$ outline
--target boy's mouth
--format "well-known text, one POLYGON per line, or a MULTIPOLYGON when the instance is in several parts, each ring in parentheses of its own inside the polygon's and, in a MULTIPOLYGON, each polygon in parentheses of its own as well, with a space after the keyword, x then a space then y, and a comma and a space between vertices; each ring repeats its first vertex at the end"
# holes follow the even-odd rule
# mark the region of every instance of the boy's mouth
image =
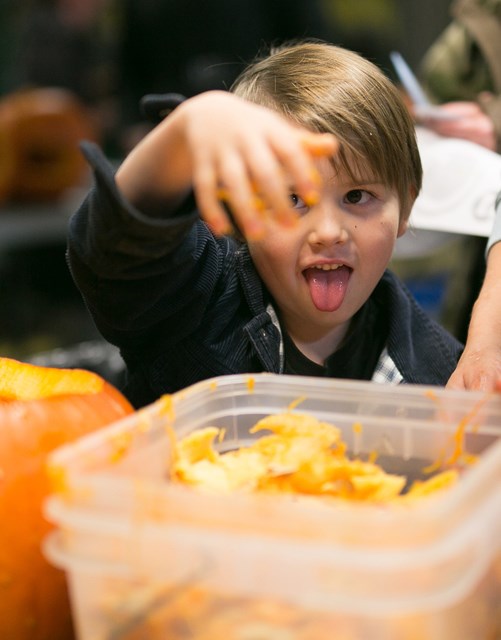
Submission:
POLYGON ((324 263, 320 263, 304 269, 303 274, 309 287, 311 298, 313 303, 318 310, 329 312, 336 311, 341 305, 344 299, 347 289, 347 285, 352 272, 351 268, 344 264, 324 263))

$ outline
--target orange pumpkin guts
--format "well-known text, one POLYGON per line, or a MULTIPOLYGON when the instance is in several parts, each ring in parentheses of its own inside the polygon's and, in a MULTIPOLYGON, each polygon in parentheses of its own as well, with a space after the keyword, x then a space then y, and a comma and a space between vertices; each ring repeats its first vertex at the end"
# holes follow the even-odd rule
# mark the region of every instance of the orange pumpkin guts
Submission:
POLYGON ((74 637, 64 575, 61 571, 49 565, 42 555, 41 542, 51 527, 42 517, 42 503, 49 491, 49 481, 45 471, 46 456, 52 449, 112 422, 133 411, 132 406, 115 388, 96 374, 84 370, 41 367, 8 358, 0 358, 0 523, 0 638, 20 640, 68 640, 74 637))

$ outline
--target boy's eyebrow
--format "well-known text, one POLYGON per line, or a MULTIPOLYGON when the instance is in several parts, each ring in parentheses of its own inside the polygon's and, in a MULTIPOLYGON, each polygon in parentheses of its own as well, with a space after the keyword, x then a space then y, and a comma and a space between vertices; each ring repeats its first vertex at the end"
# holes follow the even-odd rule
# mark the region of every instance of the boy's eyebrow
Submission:
POLYGON ((328 179, 328 182, 337 182, 342 185, 348 184, 351 185, 385 185, 385 182, 379 177, 374 175, 366 176, 353 176, 345 175, 340 178, 338 173, 328 179))
POLYGON ((357 184, 384 184, 382 180, 381 179, 374 176, 370 176, 366 177, 356 177, 349 181, 357 184))
POLYGON ((381 175, 376 172, 373 167, 343 166, 338 166, 334 168, 334 173, 328 178, 329 182, 337 180, 343 184, 349 182, 353 184, 385 184, 385 183, 381 175), (361 174, 360 170, 365 171, 361 174))

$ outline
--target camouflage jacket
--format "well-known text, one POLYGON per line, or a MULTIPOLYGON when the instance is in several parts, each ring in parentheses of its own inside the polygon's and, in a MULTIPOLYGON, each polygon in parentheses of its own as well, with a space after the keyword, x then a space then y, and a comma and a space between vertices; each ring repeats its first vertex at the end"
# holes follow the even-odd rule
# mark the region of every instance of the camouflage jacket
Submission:
POLYGON ((452 5, 453 20, 429 50, 423 60, 421 71, 423 82, 428 93, 435 102, 443 102, 459 100, 477 101, 494 122, 498 140, 498 151, 501 152, 501 0, 456 0, 452 5))

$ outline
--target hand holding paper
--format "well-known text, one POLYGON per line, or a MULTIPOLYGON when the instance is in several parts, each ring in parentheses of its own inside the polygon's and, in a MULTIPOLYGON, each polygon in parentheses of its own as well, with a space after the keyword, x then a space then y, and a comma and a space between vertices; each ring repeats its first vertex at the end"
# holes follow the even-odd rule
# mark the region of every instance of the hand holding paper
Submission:
POLYGON ((399 52, 394 51, 390 53, 390 58, 399 80, 412 102, 412 110, 415 117, 423 124, 427 126, 430 120, 456 120, 459 116, 453 110, 449 110, 444 106, 432 104, 429 100, 415 75, 403 57, 399 52))

